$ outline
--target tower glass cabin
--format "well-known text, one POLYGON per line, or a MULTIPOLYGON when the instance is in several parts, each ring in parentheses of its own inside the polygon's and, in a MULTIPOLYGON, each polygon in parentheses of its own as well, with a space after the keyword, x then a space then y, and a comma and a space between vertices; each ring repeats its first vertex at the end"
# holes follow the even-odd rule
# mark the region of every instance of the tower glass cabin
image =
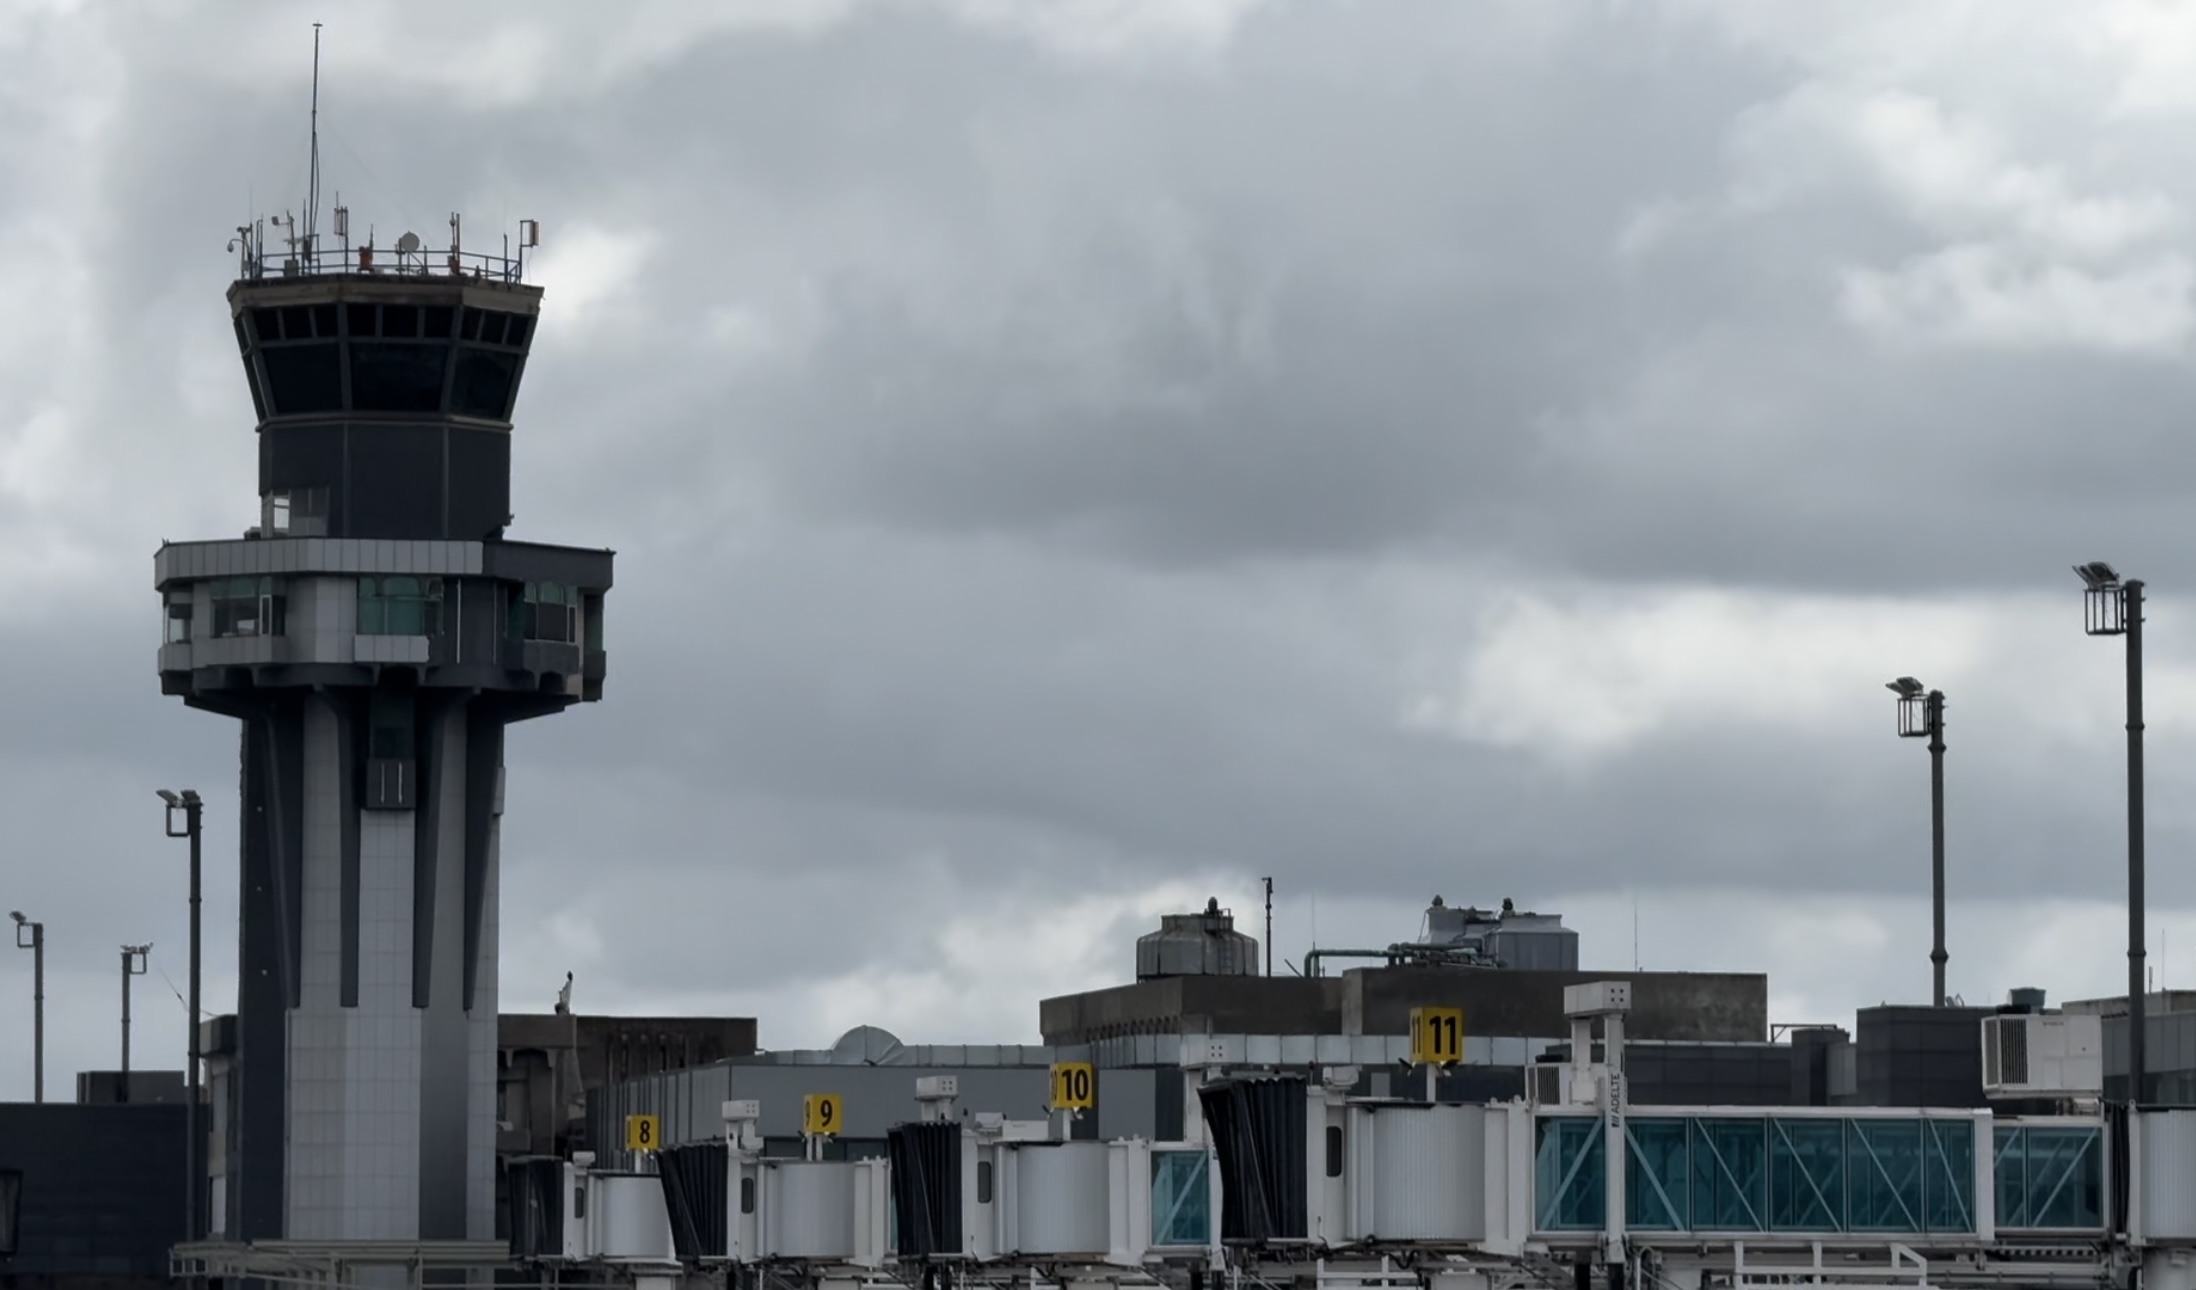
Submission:
POLYGON ((273 254, 247 229, 241 275, 228 291, 235 336, 258 418, 259 522, 240 539, 164 544, 154 561, 166 632, 158 659, 163 692, 241 723, 240 983, 234 1046, 213 1060, 212 1166, 201 1229, 213 1240, 459 1241, 494 1238, 498 853, 506 727, 601 697, 603 603, 613 577, 610 551, 508 541, 511 415, 534 335, 541 291, 520 281, 517 262, 477 255, 348 247, 317 254, 310 240, 273 254))

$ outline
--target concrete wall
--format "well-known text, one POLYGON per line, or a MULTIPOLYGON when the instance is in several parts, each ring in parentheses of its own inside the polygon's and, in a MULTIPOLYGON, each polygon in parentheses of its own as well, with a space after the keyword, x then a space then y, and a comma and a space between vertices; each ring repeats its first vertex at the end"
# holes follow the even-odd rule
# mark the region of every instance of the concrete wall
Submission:
POLYGON ((1343 981, 1339 978, 1224 976, 1192 976, 1159 979, 1044 1000, 1040 1003, 1040 1029, 1046 1045, 1066 1045, 1137 1034, 1167 1033, 1342 1034, 1343 981))
POLYGON ((1407 1034, 1410 1009, 1420 1006, 1462 1007, 1467 1034, 1489 1036, 1549 1036, 1569 1033, 1561 999, 1566 986, 1598 981, 1625 980, 1633 985, 1633 1009, 1627 1020, 1627 1035, 1642 1040, 1758 1042, 1768 1039, 1767 978, 1761 974, 1582 972, 1399 967, 1352 969, 1343 974, 1342 1031, 1354 1034, 1407 1034))

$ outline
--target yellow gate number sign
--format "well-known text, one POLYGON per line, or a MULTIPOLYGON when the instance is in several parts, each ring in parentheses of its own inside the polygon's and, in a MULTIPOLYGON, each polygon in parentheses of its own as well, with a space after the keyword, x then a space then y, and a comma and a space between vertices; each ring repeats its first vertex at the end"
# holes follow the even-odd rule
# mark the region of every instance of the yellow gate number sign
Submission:
POLYGON ((658 1150, 661 1145, 661 1122, 657 1115, 635 1114, 626 1116, 626 1147, 629 1151, 650 1152, 658 1150))
POLYGON ((1463 1060, 1464 1017, 1461 1009, 1450 1007, 1421 1007, 1412 1009, 1410 1016, 1410 1061, 1418 1065, 1453 1065, 1463 1060))
POLYGON ((1087 1110, 1095 1107, 1095 1071, 1091 1063, 1058 1063, 1051 1067, 1052 1094, 1050 1106, 1056 1110, 1087 1110))
POLYGON ((809 1136, 836 1136, 840 1133, 843 1120, 843 1099, 840 1094, 828 1093, 807 1094, 804 1100, 803 1133, 809 1136))

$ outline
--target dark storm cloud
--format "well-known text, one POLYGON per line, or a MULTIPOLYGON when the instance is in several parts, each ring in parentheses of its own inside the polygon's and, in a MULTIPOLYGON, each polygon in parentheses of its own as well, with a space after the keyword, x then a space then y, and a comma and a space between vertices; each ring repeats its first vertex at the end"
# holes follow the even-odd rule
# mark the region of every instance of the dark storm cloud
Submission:
MULTIPOLYGON (((2044 910, 2119 846, 2109 650, 2007 647, 1992 634, 2074 632, 2000 592, 2064 592, 2066 562, 2106 555, 2171 587, 2186 582, 2190 398, 2173 286, 2184 186, 2156 124, 2092 148, 2105 90, 2029 99, 1915 62, 1863 76, 1691 12, 1424 3, 1257 5, 1209 45, 1172 34, 1094 52, 1052 8, 987 22, 954 5, 881 4, 724 26, 725 9, 460 15, 445 46, 412 46, 409 10, 364 8, 330 24, 322 153, 357 227, 440 238, 453 208, 477 248, 522 216, 544 219, 548 310, 517 415, 516 536, 619 548, 607 702, 514 732, 506 842, 504 959, 513 1006, 539 1006, 575 963, 594 1006, 756 1007, 778 1037, 875 1005, 972 1040, 1027 1037, 1035 993, 1116 978, 1138 900, 1280 880, 1295 901, 1389 901, 1357 926, 1403 936, 1426 894, 1553 903, 1642 888, 1828 904, 1912 893, 1925 818, 1918 761, 1890 740, 1879 681, 1920 653, 1955 695, 1956 888, 2044 910), (1788 632, 1731 653, 1730 688, 1769 696, 1828 675, 1854 705, 1758 702, 1668 685, 1702 647, 1681 594, 1706 585, 1746 597, 1719 629, 1735 637, 1791 597, 1914 596, 1852 606, 1871 626, 1816 648, 1788 632), (1603 604, 1679 596, 1669 622, 1593 616, 1518 651, 1639 649, 1595 689, 1472 670, 1524 596, 1603 604), (1515 707, 1526 738, 1451 712, 1458 690, 1515 707), (1064 908, 1097 947, 1030 966, 1064 908), (1602 739, 1592 707, 1637 694, 1647 715, 1602 739), (1933 654, 1947 598, 1971 644, 1933 654)), ((0 335, 0 644, 27 682, 0 695, 0 810, 16 835, 0 893, 53 925, 60 1065, 104 1062, 113 941, 181 948, 174 865, 149 789, 192 782, 211 796, 214 910, 234 880, 234 727, 156 695, 148 556, 159 539, 236 533, 251 521, 254 447, 221 297, 233 267, 219 245, 250 208, 293 207, 303 186, 304 29, 273 7, 0 20, 0 261, 21 300, 0 335)), ((2161 628, 2153 852, 2196 845, 2175 678, 2196 659, 2161 628)), ((1836 1000, 1850 970, 1797 961, 1803 988, 1836 1000)), ((179 1047, 181 1018, 153 1015, 144 1042, 179 1047)), ((17 1034, 21 994, 0 984, 0 1034, 17 1034)), ((2160 901, 2196 900, 2164 865, 2160 901)))

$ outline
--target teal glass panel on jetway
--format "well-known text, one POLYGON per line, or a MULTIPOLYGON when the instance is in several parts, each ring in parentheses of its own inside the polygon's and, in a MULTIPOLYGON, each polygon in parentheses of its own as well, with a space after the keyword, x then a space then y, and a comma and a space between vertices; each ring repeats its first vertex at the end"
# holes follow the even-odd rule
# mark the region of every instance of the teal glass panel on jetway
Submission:
POLYGON ((1184 1151, 1154 1151, 1152 1155, 1151 1220, 1152 1244, 1168 1246, 1206 1246, 1210 1239, 1210 1192, 1207 1154, 1202 1150, 1184 1151))
POLYGON ((1688 1229, 1689 1120, 1681 1118, 1639 1118, 1628 1121, 1629 1148, 1626 1181, 1627 1228, 1637 1231, 1683 1231, 1688 1229))
POLYGON ((1765 1120, 1758 1118, 1700 1118, 1693 1120, 1692 1151, 1692 1214, 1694 1230, 1752 1232, 1764 1230, 1766 1203, 1766 1155, 1765 1120))
POLYGON ((1534 1177, 1536 1229, 1543 1231, 1601 1230, 1606 1216, 1605 1129, 1599 1117, 1544 1117, 1537 1121, 1534 1177))
POLYGON ((1932 1118, 1920 1121, 1923 1134, 1923 1226, 1930 1232, 1974 1231, 1975 1129, 1973 1120, 1932 1118))
POLYGON ((2101 1230, 2103 1226, 2104 1159, 2102 1127, 2095 1125, 1999 1125, 1995 1134, 1994 1172, 1997 1198, 1997 1226, 2002 1230, 2101 1230))
POLYGON ((1845 1229, 1845 1122, 1837 1119, 1807 1118, 1779 1118, 1769 1121, 1769 1229, 1782 1232, 1839 1232, 1845 1229))
POLYGON ((1922 1126, 1919 1120, 1852 1120, 1847 1127, 1849 1230, 1860 1232, 1917 1232, 1922 1230, 1922 1126))

